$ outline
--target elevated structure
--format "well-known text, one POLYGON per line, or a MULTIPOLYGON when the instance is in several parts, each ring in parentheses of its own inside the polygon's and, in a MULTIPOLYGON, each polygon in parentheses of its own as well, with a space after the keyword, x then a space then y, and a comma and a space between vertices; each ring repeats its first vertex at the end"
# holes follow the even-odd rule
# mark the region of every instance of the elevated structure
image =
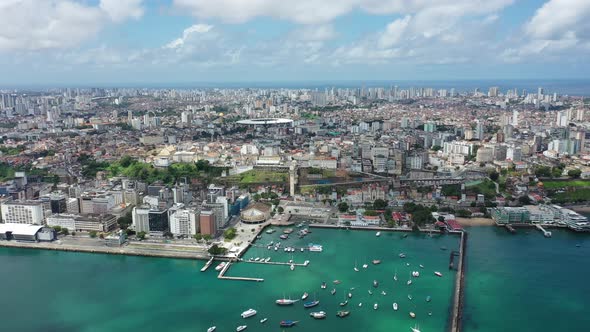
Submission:
POLYGON ((254 119, 249 119, 237 121, 238 124, 256 126, 262 126, 266 127, 271 126, 293 126, 293 120, 284 118, 256 118, 254 119))

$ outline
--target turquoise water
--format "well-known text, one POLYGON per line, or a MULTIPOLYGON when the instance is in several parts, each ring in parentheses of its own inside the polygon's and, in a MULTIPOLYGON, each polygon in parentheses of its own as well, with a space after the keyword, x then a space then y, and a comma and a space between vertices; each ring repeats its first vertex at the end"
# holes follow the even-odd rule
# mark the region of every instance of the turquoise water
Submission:
POLYGON ((464 332, 513 331, 589 331, 590 317, 586 311, 590 301, 590 238, 589 234, 578 234, 564 230, 552 230, 553 238, 545 239, 537 229, 519 229, 517 234, 509 234, 503 229, 483 227, 469 228, 467 267, 466 300, 464 314, 464 332))
MULTIPOLYGON (((458 247, 458 236, 442 236, 410 235, 403 240, 400 233, 385 233, 375 238, 375 232, 313 229, 313 233, 303 240, 293 236, 283 244, 301 246, 310 242, 323 244, 323 253, 294 253, 292 257, 297 264, 310 259, 310 265, 290 271, 289 267, 243 263, 232 265, 227 275, 265 278, 262 283, 239 281, 218 280, 214 269, 201 273, 202 261, 115 256, 106 255, 0 248, 0 284, 4 286, 0 304, 0 317, 5 331, 127 331, 132 330, 155 331, 205 331, 210 325, 217 325, 217 331, 234 331, 238 325, 248 324, 248 331, 280 331, 279 320, 290 319, 300 321, 294 330, 307 331, 406 331, 417 323, 423 331, 442 331, 447 328, 454 277, 448 270, 449 252, 458 247), (279 307, 273 301, 284 296, 298 299, 305 290, 321 304, 311 309, 304 309, 301 301, 291 307, 279 307), (350 316, 342 319, 335 315, 351 286, 355 288, 346 310, 351 310, 350 316), (239 314, 249 308, 257 309, 258 315, 245 321, 239 314), (308 316, 310 311, 327 311, 326 320, 315 320, 308 316), (419 270, 421 274, 410 287, 405 284, 411 270, 419 270), (377 290, 372 287, 373 279, 381 282, 377 290), (443 279, 433 275, 434 270, 444 273, 443 279), (399 311, 393 311, 392 304, 395 300, 399 305, 399 311), (328 289, 319 289, 322 281, 328 282, 328 289), (403 260, 397 256, 402 250, 408 257, 403 260), (270 318, 263 326, 258 321, 264 317, 270 318), (370 264, 373 259, 383 260, 379 265, 370 264), (397 283, 392 280, 396 269, 399 279, 397 283), (416 320, 409 317, 409 311, 416 312, 416 320), (360 272, 352 271, 357 260, 360 272), (337 279, 343 281, 338 286, 331 282, 337 279), (332 287, 337 289, 336 295, 329 294, 332 287), (379 310, 373 310, 373 303, 379 303, 379 310), (365 262, 370 265, 366 270, 360 266, 365 262), (431 303, 424 300, 429 294, 432 298, 431 303), (448 247, 449 251, 440 250, 441 245, 448 247), (411 302, 407 297, 408 293, 414 297, 411 302), (374 295, 367 294, 370 288, 374 295)), ((271 257, 276 261, 288 261, 292 256, 282 251, 270 251, 265 248, 250 248, 245 257, 271 257)), ((278 240, 279 232, 270 235, 264 234, 260 244, 278 240)))

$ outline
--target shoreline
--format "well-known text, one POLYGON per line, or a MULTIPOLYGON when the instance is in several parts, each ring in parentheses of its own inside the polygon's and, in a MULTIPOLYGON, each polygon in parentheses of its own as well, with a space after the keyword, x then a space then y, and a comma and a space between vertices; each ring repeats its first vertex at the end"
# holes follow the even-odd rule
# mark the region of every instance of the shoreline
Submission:
POLYGON ((99 254, 121 255, 160 258, 190 259, 195 260, 206 260, 210 259, 210 256, 197 253, 183 252, 173 252, 175 253, 158 251, 150 252, 140 249, 132 249, 124 247, 87 247, 70 245, 66 245, 49 242, 38 242, 34 243, 30 242, 0 241, 0 247, 29 249, 46 250, 56 251, 77 252, 99 254))
POLYGON ((475 217, 477 218, 468 218, 456 217, 456 221, 462 226, 479 227, 486 226, 484 227, 491 226, 496 226, 496 224, 493 219, 489 218, 475 217))

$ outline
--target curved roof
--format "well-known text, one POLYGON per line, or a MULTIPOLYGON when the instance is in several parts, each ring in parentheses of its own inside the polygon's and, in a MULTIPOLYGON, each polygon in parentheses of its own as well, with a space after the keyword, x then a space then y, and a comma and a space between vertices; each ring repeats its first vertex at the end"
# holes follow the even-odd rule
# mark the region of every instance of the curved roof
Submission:
POLYGON ((15 223, 6 223, 4 224, 0 224, 0 233, 10 232, 14 235, 24 235, 31 236, 35 235, 38 231, 44 227, 43 225, 17 224, 15 223))
POLYGON ((253 119, 249 119, 237 121, 238 124, 253 125, 269 125, 288 124, 292 124, 294 120, 283 118, 257 118, 253 119))

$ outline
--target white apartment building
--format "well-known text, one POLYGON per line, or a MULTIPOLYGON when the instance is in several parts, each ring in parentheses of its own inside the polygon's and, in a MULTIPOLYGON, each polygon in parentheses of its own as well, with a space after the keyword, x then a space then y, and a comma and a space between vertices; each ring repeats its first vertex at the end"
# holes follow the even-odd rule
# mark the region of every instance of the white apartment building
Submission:
POLYGON ((2 203, 0 207, 2 216, 2 222, 7 223, 29 224, 42 225, 44 222, 43 206, 41 202, 28 202, 11 201, 2 203))
POLYGON ((169 220, 170 232, 176 236, 182 235, 191 236, 195 235, 199 230, 199 214, 196 210, 182 208, 178 209, 171 208, 170 210, 169 220))

